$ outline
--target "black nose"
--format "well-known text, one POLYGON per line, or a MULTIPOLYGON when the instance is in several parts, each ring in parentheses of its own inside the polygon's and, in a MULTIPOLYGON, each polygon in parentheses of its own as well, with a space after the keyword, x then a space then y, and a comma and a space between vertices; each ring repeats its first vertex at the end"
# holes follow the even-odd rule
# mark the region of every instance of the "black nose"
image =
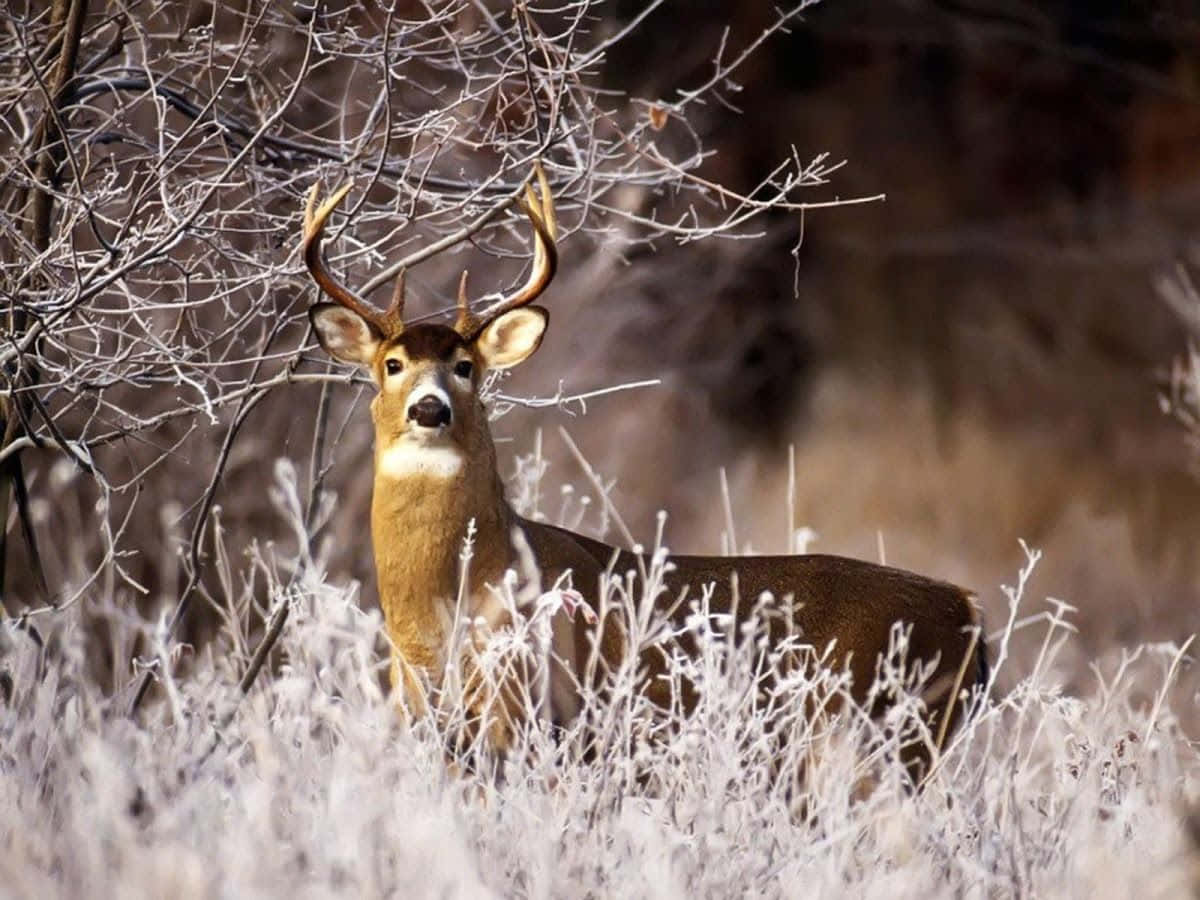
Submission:
POLYGON ((430 394, 423 397, 409 407, 407 412, 408 418, 423 427, 432 428, 449 425, 451 421, 451 409, 437 396, 430 394))

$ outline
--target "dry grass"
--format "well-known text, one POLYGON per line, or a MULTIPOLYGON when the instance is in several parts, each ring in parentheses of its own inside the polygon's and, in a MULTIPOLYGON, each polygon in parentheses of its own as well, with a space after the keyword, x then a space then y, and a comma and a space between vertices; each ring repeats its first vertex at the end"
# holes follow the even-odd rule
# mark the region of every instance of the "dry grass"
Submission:
MULTIPOLYGON (((1189 844, 1185 813, 1200 800, 1200 752, 1183 735, 1167 689, 1188 657, 1177 645, 1144 646, 1094 668, 1087 688, 1068 694, 1061 660, 1073 640, 1065 608, 1026 596, 1032 556, 1009 597, 1009 621, 994 622, 991 646, 1002 688, 952 742, 926 789, 914 796, 892 762, 900 721, 883 728, 850 714, 836 723, 794 724, 788 744, 780 744, 745 690, 747 657, 710 634, 694 670, 704 692, 698 713, 650 743, 638 740, 640 702, 625 689, 591 715, 605 726, 597 761, 573 759, 574 740, 533 721, 500 776, 447 773, 445 727, 400 725, 380 682, 379 616, 325 576, 323 556, 307 554, 290 465, 279 464, 274 498, 281 518, 297 535, 291 546, 251 547, 226 573, 228 623, 218 640, 197 653, 175 647, 163 654, 186 657, 138 724, 125 718, 122 698, 103 691, 88 675, 87 659, 101 649, 119 659, 141 634, 154 646, 160 625, 131 618, 119 593, 92 607, 107 627, 84 626, 76 609, 41 623, 49 643, 43 655, 23 633, 7 633, 12 696, 0 711, 0 876, 10 896, 31 896, 662 896, 1181 896, 1195 877, 1195 848, 1189 844), (238 611, 256 593, 293 606, 277 668, 238 703, 236 685, 251 648, 238 611), (810 762, 799 794, 768 771, 803 759, 810 762), (1020 633, 1036 636, 1037 653, 1019 665, 1009 651, 1020 633)), ((792 684, 794 711, 815 685, 792 684)))

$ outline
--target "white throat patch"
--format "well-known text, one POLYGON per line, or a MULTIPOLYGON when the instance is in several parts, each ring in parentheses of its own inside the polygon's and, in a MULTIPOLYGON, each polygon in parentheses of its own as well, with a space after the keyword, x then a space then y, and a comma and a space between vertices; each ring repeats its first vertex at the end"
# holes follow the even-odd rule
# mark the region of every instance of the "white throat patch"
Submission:
POLYGON ((444 479, 452 478, 461 471, 464 461, 462 454, 457 448, 446 446, 430 446, 399 439, 378 454, 378 474, 387 478, 400 479, 416 476, 444 479))

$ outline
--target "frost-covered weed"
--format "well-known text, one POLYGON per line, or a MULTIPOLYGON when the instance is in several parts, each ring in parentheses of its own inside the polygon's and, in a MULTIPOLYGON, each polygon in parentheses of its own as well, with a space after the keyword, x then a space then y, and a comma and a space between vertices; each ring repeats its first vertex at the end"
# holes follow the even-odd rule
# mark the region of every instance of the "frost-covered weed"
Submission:
MULTIPOLYGON (((131 619, 113 598, 95 600, 90 614, 108 617, 107 629, 82 629, 77 608, 53 620, 45 653, 20 631, 5 634, 12 696, 0 709, 0 889, 9 896, 377 896, 680 897, 1179 896, 1189 890, 1195 858, 1181 824, 1187 803, 1200 799, 1200 757, 1182 735, 1165 697, 1186 648, 1147 646, 1094 666, 1094 687, 1079 697, 1064 693, 1055 657, 1070 633, 1064 604, 1031 616, 1022 578, 1010 594, 1011 617, 991 643, 1002 684, 971 722, 953 736, 922 792, 913 793, 894 758, 902 736, 930 739, 896 717, 877 724, 850 710, 835 718, 805 718, 802 701, 845 690, 836 677, 794 676, 770 703, 757 694, 753 633, 739 645, 704 615, 697 618, 699 652, 674 667, 700 691, 692 717, 654 715, 632 690, 633 672, 616 671, 609 697, 594 696, 579 724, 557 733, 533 709, 499 773, 469 753, 449 767, 455 715, 403 726, 384 687, 379 614, 359 608, 354 592, 331 585, 298 524, 296 551, 255 547, 244 570, 226 573, 231 630, 254 592, 290 606, 278 664, 243 698, 236 687, 252 641, 232 632, 179 667, 161 667, 161 690, 136 723, 125 716, 126 697, 106 694, 85 675, 84 642, 106 637, 119 654, 158 626, 131 619), (1007 649, 1020 627, 1046 629, 1040 653, 1028 672, 1015 671, 1007 649)), ((299 524, 286 466, 279 471, 276 505, 299 524)), ((646 596, 633 582, 621 581, 612 598, 642 610, 646 596)), ((539 626, 536 607, 516 633, 495 640, 535 641, 539 626)), ((649 615, 631 637, 640 643, 662 639, 649 615)), ((483 642, 483 652, 503 660, 503 644, 483 642)), ((885 667, 885 677, 904 682, 904 671, 885 667)))

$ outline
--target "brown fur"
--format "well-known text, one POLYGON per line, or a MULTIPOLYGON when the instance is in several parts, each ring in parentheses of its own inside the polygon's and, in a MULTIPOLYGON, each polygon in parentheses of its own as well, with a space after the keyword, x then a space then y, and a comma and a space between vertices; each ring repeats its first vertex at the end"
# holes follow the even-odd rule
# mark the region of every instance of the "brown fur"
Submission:
MULTIPOLYGON (((819 654, 834 645, 827 661, 834 670, 848 669, 852 678, 851 697, 864 704, 875 678, 878 658, 888 647, 892 624, 899 622, 911 627, 907 663, 935 663, 925 684, 926 720, 934 737, 951 732, 968 708, 954 693, 985 685, 987 677, 986 649, 983 643, 980 611, 973 595, 956 586, 898 569, 845 557, 814 555, 725 557, 671 556, 661 603, 674 607, 670 621, 681 629, 690 611, 688 603, 674 604, 685 587, 692 598, 712 584, 708 608, 713 615, 731 615, 738 625, 746 620, 765 591, 773 595, 763 612, 770 639, 776 644, 789 635, 799 636, 819 654), (950 717, 944 728, 940 724, 948 710, 950 717)), ((552 532, 587 553, 597 563, 619 574, 640 568, 636 555, 560 528, 526 521, 524 527, 534 545, 541 543, 540 533, 552 532)), ((649 651, 640 659, 647 696, 665 708, 673 700, 660 676, 666 672, 661 654, 649 651)), ((913 747, 904 757, 913 770, 928 769, 930 758, 926 747, 913 747)), ((679 642, 686 653, 694 650, 693 638, 684 633, 679 642)), ((683 707, 690 711, 695 699, 685 687, 683 707)), ((835 713, 841 704, 835 696, 823 709, 835 713)), ((620 649, 605 647, 611 661, 620 649)), ((884 703, 878 703, 871 713, 882 714, 884 703)), ((584 595, 594 607, 593 593, 584 595)))

